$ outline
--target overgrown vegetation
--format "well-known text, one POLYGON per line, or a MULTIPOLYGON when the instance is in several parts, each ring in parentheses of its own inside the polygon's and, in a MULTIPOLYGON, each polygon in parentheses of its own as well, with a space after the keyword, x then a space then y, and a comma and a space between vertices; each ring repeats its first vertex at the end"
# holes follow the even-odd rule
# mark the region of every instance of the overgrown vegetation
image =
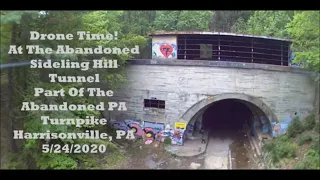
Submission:
POLYGON ((169 145, 173 142, 171 142, 171 138, 165 138, 164 143, 165 145, 169 145))
MULTIPOLYGON (((183 11, 71 11, 48 11, 44 12, 32 11, 1 11, 0 29, 1 33, 0 63, 27 61, 33 59, 47 59, 58 60, 62 58, 78 61, 88 59, 115 58, 122 68, 115 70, 99 71, 106 81, 105 85, 109 89, 115 90, 125 82, 125 61, 133 56, 114 55, 106 57, 97 55, 93 56, 74 55, 60 56, 53 54, 44 56, 27 54, 8 56, 9 44, 23 46, 30 44, 36 44, 41 46, 53 48, 58 44, 74 47, 94 47, 101 45, 108 47, 121 47, 139 45, 141 54, 135 58, 148 58, 151 54, 151 45, 148 33, 158 30, 171 31, 175 30, 188 31, 196 30, 203 31, 219 31, 272 36, 292 39, 294 42, 293 46, 296 56, 295 61, 307 68, 319 73, 319 11, 183 11), (67 34, 82 30, 103 34, 118 31, 119 37, 117 41, 34 41, 29 41, 29 33, 32 29, 44 33, 62 33, 67 34)), ((100 112, 67 112, 63 113, 41 112, 20 112, 21 102, 32 101, 44 104, 51 103, 59 103, 66 101, 70 104, 87 104, 96 103, 96 99, 85 97, 56 97, 52 98, 34 97, 33 92, 35 87, 41 87, 46 89, 55 90, 63 88, 67 90, 72 87, 87 87, 87 84, 72 83, 68 84, 54 83, 48 83, 47 75, 52 72, 61 75, 72 75, 79 74, 79 71, 56 69, 41 69, 19 68, 13 70, 13 87, 12 91, 14 99, 12 106, 16 107, 12 115, 14 123, 22 122, 22 128, 27 132, 42 132, 48 130, 52 132, 82 132, 87 129, 98 129, 106 131, 104 127, 92 127, 76 128, 72 126, 42 126, 39 116, 45 115, 57 118, 61 117, 66 118, 84 117, 90 115, 101 117, 100 112)), ((13 168, 67 169, 88 168, 100 168, 111 162, 100 161, 103 159, 97 155, 71 154, 47 154, 41 153, 41 140, 27 140, 16 152, 11 155, 12 162, 8 167, 13 168)), ((295 120, 295 125, 288 130, 288 138, 277 139, 283 147, 270 148, 270 151, 276 153, 275 160, 285 157, 293 157, 296 145, 288 143, 291 138, 303 133, 303 129, 309 129, 315 126, 319 134, 319 123, 315 124, 311 121, 305 124, 305 128, 300 125, 298 120, 295 120)), ((115 145, 107 141, 82 140, 69 141, 59 140, 53 143, 63 144, 78 143, 87 143, 106 144, 108 148, 108 157, 120 156, 115 145)), ((309 153, 308 157, 315 154, 309 153)), ((107 156, 103 153, 102 157, 107 156)), ((308 140, 300 140, 307 142, 308 140)))
POLYGON ((304 124, 302 122, 299 118, 300 117, 295 117, 297 118, 294 118, 291 122, 290 126, 288 127, 287 132, 288 137, 289 137, 293 138, 302 133, 305 129, 304 124))
MULTIPOLYGON (((145 44, 146 38, 140 35, 124 34, 121 33, 122 25, 119 20, 123 15, 123 11, 111 12, 104 12, 100 11, 90 12, 48 12, 39 14, 39 12, 13 12, 7 11, 1 13, 1 22, 3 27, 11 27, 11 31, 6 34, 9 41, 1 42, 1 47, 3 51, 7 51, 9 44, 23 46, 34 43, 43 47, 51 47, 53 50, 57 44, 62 45, 68 45, 72 47, 97 47, 99 44, 107 47, 120 47, 137 45, 141 46, 145 44), (61 33, 66 34, 75 32, 84 29, 96 33, 104 34, 110 32, 117 31, 122 38, 117 41, 47 41, 31 42, 29 39, 29 30, 35 30, 42 33, 61 33)), ((82 83, 49 83, 48 76, 49 73, 57 73, 60 75, 83 75, 88 74, 76 70, 54 69, 41 69, 20 68, 14 69, 13 76, 13 95, 14 99, 13 106, 16 107, 13 112, 14 122, 24 119, 23 128, 25 132, 45 132, 49 130, 56 133, 65 132, 83 132, 90 129, 100 130, 104 131, 105 127, 95 126, 78 128, 73 126, 61 125, 56 126, 52 125, 43 126, 40 117, 43 116, 49 116, 55 118, 84 118, 87 116, 94 116, 97 118, 102 118, 100 112, 92 111, 75 111, 71 112, 65 111, 59 112, 37 111, 21 112, 21 103, 27 101, 39 104, 62 104, 62 102, 68 102, 68 104, 97 104, 97 99, 88 96, 80 97, 72 97, 68 96, 60 97, 52 97, 48 98, 43 96, 34 97, 34 88, 39 87, 50 90, 58 90, 62 88, 67 92, 71 87, 88 87, 88 84, 82 83)), ((11 162, 15 162, 8 165, 9 168, 28 168, 51 169, 103 168, 104 166, 102 159, 107 155, 114 156, 116 151, 116 146, 112 143, 106 140, 77 139, 73 140, 67 140, 60 139, 51 141, 37 140, 25 140, 23 146, 15 153, 11 155, 11 162), (69 144, 104 144, 108 149, 107 154, 91 154, 41 153, 42 143, 48 143, 64 145, 69 144)), ((54 54, 50 55, 31 55, 25 53, 21 55, 3 57, 2 61, 10 60, 12 62, 26 61, 33 59, 47 59, 58 60, 66 58, 71 60, 100 59, 107 58, 117 59, 119 64, 124 67, 126 59, 132 58, 132 56, 122 55, 117 55, 105 57, 97 55, 92 56, 77 56, 73 55, 61 57, 54 54)), ((119 84, 125 82, 124 72, 121 68, 114 70, 97 70, 93 73, 98 73, 108 82, 104 84, 109 89, 116 90, 119 84)), ((108 101, 103 99, 98 101, 108 101)))
POLYGON ((263 149, 270 154, 272 163, 279 167, 284 167, 293 163, 297 169, 320 169, 320 165, 319 132, 317 126, 311 126, 311 124, 316 124, 316 119, 313 113, 302 120, 298 118, 294 118, 288 128, 287 133, 276 138, 270 142, 264 145, 263 149))

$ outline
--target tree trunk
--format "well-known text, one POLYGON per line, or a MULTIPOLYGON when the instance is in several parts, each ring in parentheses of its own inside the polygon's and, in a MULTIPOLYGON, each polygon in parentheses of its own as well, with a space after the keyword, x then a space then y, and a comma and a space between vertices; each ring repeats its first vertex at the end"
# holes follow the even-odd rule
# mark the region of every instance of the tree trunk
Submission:
MULTIPOLYGON (((9 110, 8 133, 9 141, 11 149, 11 152, 15 153, 17 152, 17 148, 14 138, 13 140, 14 121, 14 106, 13 91, 14 93, 13 84, 13 70, 14 69, 10 68, 8 70, 8 96, 9 110)), ((15 23, 12 24, 11 40, 11 44, 14 45, 16 44, 17 30, 17 24, 15 23)), ((14 56, 12 53, 10 56, 9 54, 8 63, 9 63, 13 62, 14 56)))

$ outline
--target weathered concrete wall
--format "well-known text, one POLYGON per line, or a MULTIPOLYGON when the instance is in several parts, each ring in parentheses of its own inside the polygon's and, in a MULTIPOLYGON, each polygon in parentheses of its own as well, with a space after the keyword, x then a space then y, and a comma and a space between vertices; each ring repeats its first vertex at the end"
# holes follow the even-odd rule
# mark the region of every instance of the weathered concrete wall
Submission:
POLYGON ((156 36, 152 38, 152 58, 161 59, 177 59, 177 37, 175 36, 156 36))
POLYGON ((315 87, 309 73, 295 68, 264 65, 238 63, 194 61, 172 61, 165 63, 166 60, 138 60, 128 67, 128 84, 124 86, 123 90, 115 93, 114 100, 127 102, 128 112, 112 112, 111 117, 118 120, 132 119, 168 123, 172 124, 180 119, 188 109, 203 99, 219 94, 228 93, 243 93, 261 99, 273 112, 279 121, 283 121, 288 115, 295 112, 302 113, 312 112, 315 98, 315 87), (143 100, 152 98, 153 97, 161 100, 165 100, 166 104, 165 110, 152 109, 144 109, 143 100))

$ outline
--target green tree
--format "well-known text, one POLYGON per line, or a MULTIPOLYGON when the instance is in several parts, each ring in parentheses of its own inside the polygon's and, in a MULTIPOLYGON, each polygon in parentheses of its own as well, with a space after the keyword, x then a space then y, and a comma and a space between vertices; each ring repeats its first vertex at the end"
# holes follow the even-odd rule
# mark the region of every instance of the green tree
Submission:
POLYGON ((209 30, 210 20, 212 15, 212 11, 157 11, 154 26, 155 24, 155 30, 174 31, 207 31, 209 30))
POLYGON ((276 37, 286 37, 287 35, 286 28, 285 28, 287 24, 291 21, 293 15, 292 12, 288 11, 255 11, 253 15, 251 16, 250 17, 246 23, 244 23, 244 20, 240 20, 235 24, 239 27, 233 27, 233 29, 238 31, 239 32, 245 32, 248 34, 258 35, 262 35, 276 37), (244 28, 246 29, 241 29, 244 28))
POLYGON ((295 53, 295 57, 294 61, 301 64, 305 67, 314 71, 319 72, 320 70, 320 52, 319 54, 320 48, 320 11, 303 11, 301 12, 296 12, 292 21, 287 25, 286 30, 288 31, 289 37, 293 39, 293 49, 295 53))
POLYGON ((252 16, 253 11, 215 11, 212 17, 211 25, 211 29, 212 31, 227 32, 231 32, 233 29, 234 24, 238 22, 239 21, 247 21, 250 16, 251 14, 252 16))
POLYGON ((12 41, 12 34, 16 34, 17 32, 15 31, 18 31, 18 26, 21 26, 27 22, 22 21, 20 20, 24 17, 23 16, 28 19, 29 18, 38 15, 38 11, 1 11, 0 14, 0 33, 1 31, 0 38, 0 63, 4 63, 8 62, 8 56, 9 44, 15 44, 19 42, 15 42, 15 38, 13 39, 14 41, 12 41), (13 28, 13 26, 17 27, 17 28, 13 28), (15 32, 12 33, 13 29, 15 32))
MULTIPOLYGON (((96 47, 99 45, 106 47, 118 47, 122 48, 145 44, 145 37, 132 33, 123 33, 123 24, 121 23, 122 11, 98 11, 88 12, 48 11, 43 13, 35 12, 11 12, 1 13, 1 28, 7 32, 0 35, 7 35, 6 41, 1 41, 1 51, 7 51, 7 47, 11 44, 21 45, 23 47, 28 44, 34 44, 54 49, 58 45, 68 45, 72 47, 96 47), (72 33, 76 36, 76 31, 83 30, 98 34, 112 33, 118 31, 118 40, 110 41, 80 41, 76 40, 68 41, 49 41, 45 40, 39 41, 30 41, 29 30, 35 30, 41 33, 61 33, 65 34, 72 33)), ((15 109, 14 116, 16 121, 23 119, 23 129, 27 132, 45 132, 49 130, 56 133, 65 132, 82 132, 88 129, 105 129, 101 126, 90 126, 79 128, 72 126, 63 125, 55 126, 51 125, 43 126, 40 117, 45 115, 54 118, 84 118, 87 116, 94 116, 101 119, 101 112, 93 111, 51 112, 33 111, 25 113, 20 111, 21 103, 26 101, 31 102, 37 102, 41 104, 60 104, 65 101, 71 104, 95 104, 98 99, 86 97, 55 97, 49 98, 41 96, 37 98, 33 96, 35 86, 52 90, 63 89, 67 92, 70 87, 89 87, 84 83, 70 83, 66 84, 54 83, 49 83, 48 78, 48 73, 57 73, 60 75, 72 75, 87 74, 76 70, 54 69, 31 69, 27 67, 20 69, 14 69, 13 76, 14 76, 13 91, 15 95, 14 103, 15 109)), ((46 141, 45 140, 26 140, 16 155, 19 160, 14 160, 22 163, 12 168, 17 168, 21 167, 47 169, 66 169, 89 168, 100 167, 101 155, 79 154, 58 154, 42 153, 42 143, 51 143, 63 145, 72 143, 83 144, 103 144, 108 147, 109 152, 116 148, 113 144, 108 141, 80 139, 72 140, 59 139, 46 141)), ((121 67, 125 67, 125 60, 133 57, 130 55, 98 56, 60 55, 54 53, 49 55, 37 55, 24 53, 23 55, 10 58, 18 62, 34 59, 44 59, 59 60, 65 58, 78 61, 81 60, 89 60, 101 58, 110 59, 117 59, 121 67)), ((94 70, 109 82, 103 85, 110 89, 115 90, 119 85, 125 81, 123 69, 109 69, 107 70, 94 70)), ((99 99, 99 101, 105 101, 108 99, 99 99)))

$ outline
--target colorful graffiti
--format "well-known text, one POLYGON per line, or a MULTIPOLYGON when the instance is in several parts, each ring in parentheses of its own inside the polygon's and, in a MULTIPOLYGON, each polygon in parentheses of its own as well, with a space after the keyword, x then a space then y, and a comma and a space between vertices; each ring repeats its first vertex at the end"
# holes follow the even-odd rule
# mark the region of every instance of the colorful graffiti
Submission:
POLYGON ((173 135, 172 138, 172 144, 181 145, 183 145, 183 140, 184 130, 178 129, 179 130, 175 130, 173 135))
POLYGON ((164 142, 165 140, 165 139, 169 138, 170 139, 172 144, 177 145, 183 145, 183 137, 185 130, 186 129, 176 129, 166 128, 165 130, 160 132, 158 136, 160 142, 164 142))
POLYGON ((299 117, 297 118, 301 119, 300 116, 296 115, 292 117, 290 116, 288 116, 284 121, 277 123, 278 122, 273 122, 272 125, 272 130, 273 130, 272 134, 274 137, 279 136, 285 134, 287 130, 293 119, 294 118, 299 117))
POLYGON ((185 130, 187 126, 186 123, 182 123, 176 122, 175 125, 175 129, 181 129, 185 130))
POLYGON ((261 116, 260 119, 260 121, 262 125, 262 132, 267 134, 268 132, 269 134, 269 124, 267 120, 266 121, 265 117, 261 116))
POLYGON ((177 54, 177 46, 175 44, 163 43, 153 43, 152 46, 152 55, 153 57, 162 58, 176 58, 177 54))
POLYGON ((131 130, 133 131, 135 135, 144 137, 145 138, 149 140, 152 139, 152 140, 156 138, 157 134, 164 129, 164 124, 162 123, 158 123, 146 122, 142 123, 141 121, 135 120, 126 120, 122 121, 110 120, 109 122, 110 126, 114 128, 115 129, 122 130, 126 131, 131 130))
POLYGON ((165 126, 165 124, 163 123, 148 122, 146 121, 142 123, 141 121, 133 120, 126 120, 121 122, 114 120, 110 120, 109 122, 110 126, 114 128, 115 129, 124 130, 126 131, 131 130, 133 131, 135 135, 140 136, 147 140, 146 143, 149 144, 153 141, 158 140, 156 141, 164 142, 165 138, 170 138, 173 145, 174 144, 179 145, 183 145, 183 136, 187 125, 184 123, 175 123, 175 129, 171 129, 169 125, 165 126))
POLYGON ((172 144, 183 145, 183 137, 185 130, 186 132, 187 124, 185 123, 176 122, 175 125, 175 129, 174 133, 172 137, 172 144))
MULTIPOLYGON (((260 117, 259 121, 254 121, 253 126, 253 130, 256 128, 261 128, 262 132, 267 134, 267 133, 275 137, 285 134, 294 117, 301 117, 300 116, 296 114, 292 117, 293 116, 288 116, 284 121, 280 122, 272 122, 270 125, 265 117, 260 117)), ((254 132, 254 135, 256 135, 256 132, 254 132)), ((300 119, 302 118, 298 118, 300 119)))
POLYGON ((126 120, 121 122, 113 120, 110 120, 109 123, 114 129, 122 130, 126 131, 131 130, 133 131, 135 135, 139 135, 139 136, 143 135, 143 130, 141 128, 141 122, 136 120, 126 120))

